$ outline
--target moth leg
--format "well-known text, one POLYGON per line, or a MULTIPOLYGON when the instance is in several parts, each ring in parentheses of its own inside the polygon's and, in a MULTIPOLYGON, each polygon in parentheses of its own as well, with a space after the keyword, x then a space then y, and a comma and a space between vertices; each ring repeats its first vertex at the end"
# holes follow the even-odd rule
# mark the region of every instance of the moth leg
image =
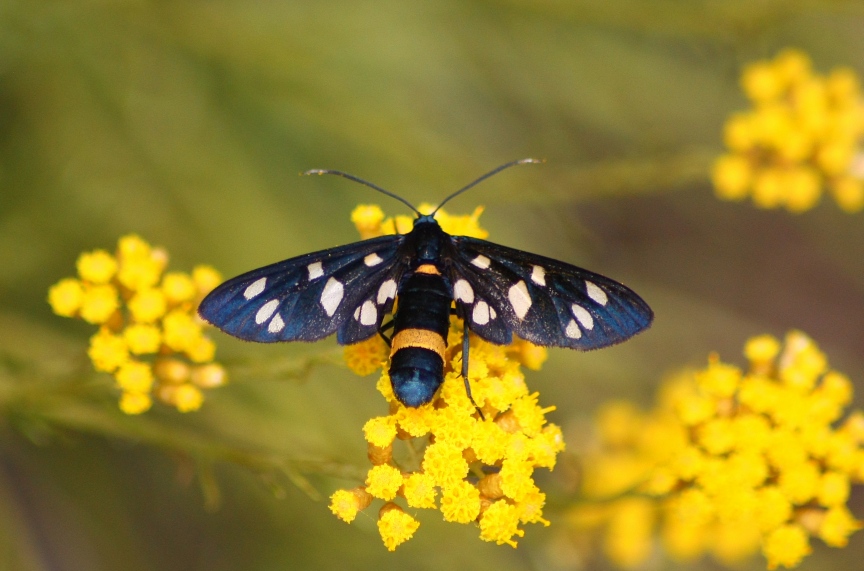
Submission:
POLYGON ((378 330, 378 334, 390 348, 391 344, 392 337, 387 337, 384 332, 394 327, 394 320, 391 319, 388 323, 382 325, 378 330))
POLYGON ((462 350, 462 366, 461 375, 463 378, 467 395, 470 401, 476 410, 481 419, 485 421, 485 418, 481 410, 474 400, 471 391, 468 376, 469 354, 469 339, 467 322, 464 322, 464 326, 462 350))

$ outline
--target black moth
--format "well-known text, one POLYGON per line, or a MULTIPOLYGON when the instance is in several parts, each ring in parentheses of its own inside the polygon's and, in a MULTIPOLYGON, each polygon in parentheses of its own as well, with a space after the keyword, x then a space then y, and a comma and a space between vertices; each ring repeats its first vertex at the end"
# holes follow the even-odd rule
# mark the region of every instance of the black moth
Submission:
MULTIPOLYGON (((406 406, 416 407, 431 401, 443 381, 444 354, 451 311, 465 322, 462 373, 470 397, 468 378, 468 330, 493 344, 509 344, 514 334, 537 345, 589 350, 620 343, 648 327, 654 317, 650 308, 636 293, 616 281, 563 262, 473 238, 446 234, 431 214, 424 216, 406 201, 381 188, 344 172, 315 170, 304 174, 335 174, 360 182, 407 204, 417 214, 412 231, 403 235, 388 235, 300 256, 248 272, 221 284, 202 301, 199 316, 230 335, 254 342, 315 341, 336 333, 339 344, 354 344, 380 333, 391 348, 389 373, 396 398, 406 406), (391 322, 382 325, 398 297, 398 308, 391 322)), ((439 206, 497 172, 517 164, 539 162, 532 158, 504 164, 449 196, 439 206)))

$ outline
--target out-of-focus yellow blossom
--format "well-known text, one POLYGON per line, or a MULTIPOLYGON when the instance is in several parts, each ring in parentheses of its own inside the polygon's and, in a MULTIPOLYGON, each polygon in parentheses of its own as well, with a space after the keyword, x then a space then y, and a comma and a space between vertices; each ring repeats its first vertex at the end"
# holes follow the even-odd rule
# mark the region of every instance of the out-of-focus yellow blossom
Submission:
POLYGON ((140 414, 152 407, 153 397, 183 412, 199 409, 204 397, 202 390, 225 384, 226 374, 221 365, 212 362, 216 345, 202 333, 204 325, 195 314, 199 301, 222 281, 217 271, 207 266, 197 266, 190 275, 179 272, 163 274, 169 258, 164 250, 152 247, 137 235, 120 237, 115 255, 102 250, 82 253, 77 260, 78 278, 64 278, 49 289, 48 301, 55 313, 67 317, 78 317, 101 328, 91 337, 88 355, 97 371, 113 373, 121 394, 119 406, 126 414, 140 414))
POLYGON ((797 50, 787 48, 770 61, 758 61, 747 66, 742 73, 741 86, 753 105, 752 111, 734 113, 725 123, 724 138, 728 151, 714 162, 712 177, 717 196, 726 200, 742 200, 750 196, 759 208, 783 208, 798 213, 811 209, 817 204, 826 189, 845 212, 856 212, 864 208, 864 176, 857 164, 864 161, 861 145, 864 134, 864 105, 857 76, 849 69, 839 67, 825 77, 814 73, 807 55, 797 50))
POLYGON ((667 554, 675 560, 690 560, 709 553, 725 564, 737 563, 761 550, 769 568, 796 566, 811 550, 811 538, 819 538, 831 547, 845 547, 849 536, 863 526, 846 508, 852 485, 864 483, 864 414, 855 411, 842 421, 844 410, 852 400, 852 384, 844 375, 831 370, 824 354, 808 336, 792 330, 782 342, 766 334, 748 340, 743 351, 750 364, 746 371, 723 362, 713 353, 705 369, 683 373, 669 380, 661 389, 656 409, 643 413, 630 403, 614 403, 602 407, 595 424, 595 436, 587 439, 583 459, 583 503, 572 510, 567 519, 582 532, 593 530, 600 536, 607 557, 623 568, 639 567, 652 555, 654 536, 658 534, 667 554))
MULTIPOLYGON (((390 414, 369 420, 363 428, 372 464, 363 493, 387 502, 379 513, 379 530, 386 547, 391 550, 411 537, 421 524, 392 502, 403 501, 411 508, 438 509, 445 521, 479 525, 481 540, 517 546, 516 538, 525 535, 521 525, 532 523, 550 524, 541 516, 546 497, 534 483, 533 474, 537 468, 553 469, 564 444, 560 428, 546 421, 545 415, 555 408, 539 406, 539 394, 529 392, 520 365, 537 370, 547 358, 545 349, 517 339, 509 346, 497 346, 471 336, 469 376, 473 398, 484 414, 482 419, 468 398, 461 375, 463 326, 454 316, 447 339, 444 382, 434 402, 417 408, 406 408, 396 400, 386 371, 387 347, 378 337, 345 348, 346 363, 358 374, 365 375, 383 368, 377 387, 388 402, 390 414), (406 455, 393 454, 396 443, 406 443, 406 455)), ((378 206, 360 206, 351 216, 364 238, 411 230, 411 217, 385 218, 378 206)), ((487 234, 478 223, 482 207, 469 216, 452 216, 440 210, 435 217, 447 233, 484 238, 487 234)), ((331 497, 331 511, 348 523, 370 503, 357 497, 356 489, 336 491, 331 497)), ((431 213, 433 207, 424 203, 418 210, 431 213)))

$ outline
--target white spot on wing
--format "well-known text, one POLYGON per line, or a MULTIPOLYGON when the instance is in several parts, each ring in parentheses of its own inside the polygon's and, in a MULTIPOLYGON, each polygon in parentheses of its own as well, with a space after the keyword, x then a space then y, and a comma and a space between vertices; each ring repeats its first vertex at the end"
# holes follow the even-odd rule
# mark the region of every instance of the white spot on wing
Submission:
POLYGON ((344 289, 342 283, 332 277, 326 283, 321 295, 320 302, 327 315, 332 317, 339 305, 343 297, 344 289))
POLYGON ((583 307, 577 304, 572 304, 571 310, 574 316, 583 327, 588 330, 592 330, 594 325, 594 321, 592 316, 590 312, 583 307))
POLYGON ((321 262, 315 262, 308 265, 307 268, 309 275, 309 281, 313 281, 319 277, 323 276, 323 268, 321 262))
POLYGON ((361 308, 359 305, 355 310, 353 314, 354 319, 359 321, 360 316, 361 308))
POLYGON ((397 287, 395 280, 390 279, 382 283, 378 291, 377 298, 377 303, 380 305, 384 304, 388 299, 395 298, 397 287))
POLYGON ((260 308, 256 314, 255 319, 256 323, 260 325, 269 319, 275 311, 279 304, 279 302, 276 298, 267 302, 260 308))
POLYGON ((515 313, 520 320, 524 318, 532 304, 531 298, 526 285, 524 281, 520 280, 519 282, 511 287, 508 292, 508 298, 515 313))
POLYGON ((545 277, 545 269, 538 265, 534 265, 532 270, 531 279, 535 284, 542 286, 546 286, 545 277))
POLYGON ((364 262, 366 266, 371 267, 375 266, 383 262, 383 259, 375 253, 373 253, 368 255, 364 258, 364 262))
POLYGON ((367 326, 375 324, 377 320, 377 309, 372 301, 373 300, 366 300, 361 307, 359 319, 361 324, 367 326))
POLYGON ((245 299, 249 300, 260 294, 264 290, 266 283, 267 277, 262 277, 251 284, 246 288, 243 295, 245 299))
POLYGON ((471 261, 471 264, 481 269, 485 269, 489 268, 490 264, 490 259, 483 255, 479 255, 471 261))
POLYGON ((565 330, 565 335, 570 338, 577 339, 581 338, 582 334, 580 329, 575 320, 571 319, 567 326, 565 330))
POLYGON ((491 305, 489 308, 490 317, 491 319, 495 319, 497 316, 497 314, 495 310, 491 305))
POLYGON ((474 303, 474 294, 473 289, 469 283, 464 279, 459 279, 454 286, 454 292, 456 299, 468 304, 474 303))
POLYGON ((603 306, 605 306, 608 302, 608 298, 606 293, 598 286, 592 282, 585 280, 586 288, 588 296, 593 300, 603 306))
POLYGON ((487 303, 481 300, 475 304, 472 314, 472 319, 476 324, 480 325, 484 325, 489 322, 490 316, 490 309, 487 303))
POLYGON ((270 322, 267 330, 271 333, 278 333, 284 328, 285 324, 281 316, 277 313, 270 322))

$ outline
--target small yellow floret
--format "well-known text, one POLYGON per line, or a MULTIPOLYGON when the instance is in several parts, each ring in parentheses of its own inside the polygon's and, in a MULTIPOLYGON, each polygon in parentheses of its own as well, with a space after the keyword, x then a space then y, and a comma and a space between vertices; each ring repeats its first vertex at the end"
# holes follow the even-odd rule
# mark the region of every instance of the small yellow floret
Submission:
POLYGON ((797 566, 812 550, 809 544, 807 534, 802 526, 794 524, 789 524, 780 527, 768 534, 763 541, 762 551, 768 561, 768 569, 772 570, 780 566, 791 568, 797 566))
POLYGON ((372 467, 367 474, 366 485, 367 492, 374 496, 384 500, 392 500, 396 495, 404 479, 400 471, 396 468, 387 464, 383 464, 372 467))
POLYGON ((119 307, 118 293, 115 287, 111 285, 96 285, 85 288, 81 304, 80 313, 81 318, 92 324, 103 324, 109 320, 119 307))
POLYGON ((197 294, 197 289, 194 281, 189 275, 181 272, 165 273, 162 283, 162 290, 169 304, 176 304, 193 300, 197 294))
POLYGON ((186 312, 176 310, 168 313, 163 319, 163 339, 165 344, 175 351, 185 351, 201 336, 201 326, 186 312))
POLYGON ((518 528, 519 522, 519 511, 516 506, 509 504, 503 500, 497 500, 482 513, 479 523, 481 531, 480 536, 484 541, 494 542, 499 545, 506 544, 516 548, 518 543, 511 538, 515 536, 524 537, 524 531, 518 528))
POLYGON ((151 366, 147 363, 136 361, 128 361, 119 368, 115 375, 118 384, 121 389, 126 392, 139 393, 145 393, 149 392, 153 384, 153 376, 151 366))
POLYGON ((839 206, 845 211, 849 213, 855 213, 861 211, 864 206, 864 183, 860 179, 849 176, 842 176, 833 180, 831 184, 831 191, 839 206))
POLYGON ((71 278, 67 278, 60 281, 49 289, 48 301, 52 308, 55 314, 66 317, 72 317, 77 313, 84 299, 84 291, 81 284, 78 280, 71 278))
POLYGON ((862 522, 855 519, 845 506, 838 506, 829 510, 825 515, 818 530, 819 537, 828 545, 834 547, 845 547, 848 543, 848 537, 853 533, 863 527, 862 522))
POLYGON ((418 472, 410 475, 404 478, 403 487, 403 494, 409 506, 417 508, 426 508, 433 509, 437 506, 435 500, 437 493, 434 480, 431 476, 418 472))
POLYGON ((389 349, 381 337, 377 335, 355 344, 349 345, 344 348, 344 357, 347 365, 350 370, 359 376, 366 376, 380 369, 389 356, 389 349))
POLYGON ((769 102, 779 97, 784 86, 783 77, 769 62, 761 61, 748 65, 744 70, 741 81, 743 89, 749 98, 756 102, 761 103, 769 102))
POLYGON ((723 155, 716 160, 712 169, 712 180, 718 197, 727 200, 743 200, 747 196, 753 176, 753 170, 747 158, 739 155, 723 155))
POLYGON ((155 353, 158 351, 161 343, 161 333, 158 327, 146 324, 134 324, 129 326, 123 331, 123 335, 130 352, 137 355, 155 353))
POLYGON ((331 495, 330 511, 340 519, 350 524, 356 517, 357 513, 370 505, 373 497, 365 491, 364 487, 359 487, 352 490, 338 490, 331 495))
POLYGON ((227 374, 225 370, 220 364, 213 363, 203 365, 194 367, 191 373, 191 382, 199 387, 207 389, 215 388, 224 385, 227 381, 227 374))
POLYGON ((351 212, 351 220, 357 229, 362 239, 367 239, 383 235, 381 224, 385 217, 384 213, 380 207, 376 205, 359 205, 351 212))
POLYGON ((136 415, 145 412, 151 408, 152 404, 152 399, 149 394, 145 393, 131 392, 124 392, 120 397, 119 407, 123 413, 130 415, 136 415))
POLYGON ((164 293, 160 289, 152 288, 148 288, 139 290, 128 302, 128 307, 134 320, 141 323, 151 323, 160 318, 165 314, 167 305, 164 293))
POLYGON ((217 286, 222 283, 223 279, 220 273, 210 266, 206 265, 198 265, 193 268, 192 279, 198 291, 198 295, 202 297, 210 292, 217 286))
POLYGON ((780 349, 780 342, 774 337, 770 335, 762 335, 756 337, 750 338, 745 345, 744 354, 747 359, 753 363, 763 363, 773 361, 779 353, 780 349))
POLYGON ((204 397, 203 393, 197 386, 190 384, 183 384, 177 387, 173 394, 173 404, 179 412, 189 412, 197 410, 202 406, 204 397))
POLYGON ((208 337, 201 335, 196 335, 188 344, 185 350, 186 354, 193 363, 205 363, 213 360, 215 356, 216 347, 214 342, 208 337))
POLYGON ((367 442, 382 448, 392 444, 397 434, 395 417, 389 416, 385 417, 375 417, 366 422, 363 429, 367 442))
POLYGON ((82 253, 77 260, 77 267, 78 273, 81 279, 94 284, 105 284, 109 282, 115 274, 117 270, 117 263, 113 256, 103 250, 94 250, 96 251, 82 253))
POLYGON ((97 371, 110 372, 114 371, 129 359, 129 353, 128 348, 124 340, 121 336, 113 335, 108 329, 101 329, 98 333, 91 337, 88 353, 94 367, 97 371))
POLYGON ((411 516, 403 512, 396 504, 389 503, 381 508, 380 515, 378 522, 378 529, 386 548, 390 551, 394 551, 397 546, 411 538, 420 526, 420 523, 411 516))
POLYGON ((481 506, 479 489, 465 480, 460 480, 453 485, 442 490, 441 503, 440 508, 445 521, 461 523, 468 523, 475 520, 479 514, 481 506))

